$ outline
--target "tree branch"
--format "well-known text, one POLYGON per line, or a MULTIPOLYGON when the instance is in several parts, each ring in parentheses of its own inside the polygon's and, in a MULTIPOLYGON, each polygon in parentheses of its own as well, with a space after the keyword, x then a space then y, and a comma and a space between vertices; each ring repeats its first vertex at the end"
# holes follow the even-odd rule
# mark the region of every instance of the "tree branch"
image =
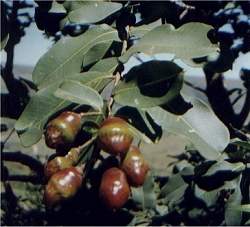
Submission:
POLYGON ((43 174, 43 168, 44 168, 42 163, 36 159, 19 151, 15 151, 17 152, 2 152, 1 154, 2 160, 7 161, 19 162, 20 163, 27 166, 34 171, 40 176, 44 175, 43 174))
POLYGON ((246 120, 250 112, 250 89, 248 89, 247 92, 244 104, 241 111, 237 116, 237 128, 241 128, 246 120))

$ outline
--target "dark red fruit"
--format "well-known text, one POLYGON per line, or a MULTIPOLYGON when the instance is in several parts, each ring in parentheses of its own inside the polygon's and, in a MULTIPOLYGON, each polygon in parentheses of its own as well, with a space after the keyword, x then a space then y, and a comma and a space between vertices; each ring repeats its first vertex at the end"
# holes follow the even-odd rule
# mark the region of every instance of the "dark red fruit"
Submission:
POLYGON ((125 173, 131 186, 136 187, 142 186, 145 180, 147 173, 149 169, 149 165, 148 164, 145 160, 142 154, 138 148, 139 147, 133 146, 131 146, 124 159, 122 163, 121 168, 125 173))
POLYGON ((125 154, 129 148, 133 140, 133 135, 129 127, 128 123, 124 120, 118 117, 108 117, 102 124, 99 130, 98 139, 99 144, 101 149, 102 149, 111 154, 116 155, 121 154, 125 154))
POLYGON ((115 167, 114 167, 105 171, 102 177, 99 193, 100 198, 103 202, 107 208, 114 211, 122 207, 127 201, 129 197, 130 191, 129 185, 127 181, 126 176, 123 171, 115 167))
POLYGON ((68 145, 74 142, 75 139, 81 127, 81 116, 78 114, 73 112, 67 111, 61 114, 56 118, 50 122, 49 123, 46 128, 45 137, 45 141, 48 147, 53 148, 57 148, 61 146, 68 145))
POLYGON ((51 176, 51 177, 48 183, 45 188, 44 199, 44 201, 47 207, 52 207, 56 205, 65 200, 72 198, 77 192, 81 186, 83 178, 82 175, 78 169, 74 167, 70 167, 70 168, 65 169, 58 172, 51 176))

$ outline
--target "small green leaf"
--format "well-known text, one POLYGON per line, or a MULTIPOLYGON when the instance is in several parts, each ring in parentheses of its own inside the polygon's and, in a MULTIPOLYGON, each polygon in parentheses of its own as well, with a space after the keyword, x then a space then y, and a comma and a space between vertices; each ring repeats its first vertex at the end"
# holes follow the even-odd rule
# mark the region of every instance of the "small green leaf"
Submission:
POLYGON ((177 174, 173 175, 172 175, 169 179, 167 183, 162 187, 159 196, 159 198, 164 198, 167 203, 169 203, 170 206, 174 204, 179 203, 183 198, 185 192, 188 186, 188 185, 182 178, 180 173, 177 174))
POLYGON ((101 110, 103 106, 103 100, 99 93, 93 89, 85 85, 80 82, 71 80, 67 80, 69 81, 64 81, 56 91, 55 94, 57 97, 70 101, 74 103, 82 104, 92 106, 94 109, 101 110))
MULTIPOLYGON (((226 225, 231 226, 237 226, 241 224, 242 215, 242 211, 240 210, 235 209, 235 207, 240 206, 241 204, 242 197, 240 187, 238 187, 240 186, 236 187, 234 192, 229 198, 225 205, 225 219, 226 225)), ((241 177, 239 177, 238 184, 240 184, 240 181, 241 177)))
POLYGON ((134 202, 144 210, 147 209, 154 209, 156 206, 156 195, 154 191, 154 179, 151 172, 149 172, 143 186, 138 188, 131 187, 132 198, 134 202))
POLYGON ((217 46, 212 44, 207 37, 208 31, 213 28, 208 25, 195 22, 190 23, 186 23, 176 30, 172 25, 168 24, 159 26, 148 32, 119 59, 123 62, 127 62, 131 55, 136 54, 134 53, 142 52, 149 55, 153 55, 159 53, 165 53, 174 54, 176 58, 181 58, 179 59, 186 60, 191 66, 196 66, 196 63, 191 64, 191 59, 196 58, 203 57, 216 52, 217 50, 217 46))
POLYGON ((9 39, 9 34, 6 34, 6 35, 2 41, 1 39, 1 50, 3 50, 7 44, 7 43, 9 39))

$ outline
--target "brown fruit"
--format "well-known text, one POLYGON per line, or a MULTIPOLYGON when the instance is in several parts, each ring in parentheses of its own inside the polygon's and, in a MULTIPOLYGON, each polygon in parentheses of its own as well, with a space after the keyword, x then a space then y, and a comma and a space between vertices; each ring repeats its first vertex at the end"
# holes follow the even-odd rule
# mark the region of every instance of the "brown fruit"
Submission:
POLYGON ((130 191, 130 189, 127 181, 126 176, 123 171, 115 167, 114 167, 105 171, 102 177, 99 193, 100 198, 108 209, 110 209, 114 211, 122 207, 127 201, 129 197, 130 191))
POLYGON ((66 200, 72 198, 77 192, 81 186, 83 178, 80 172, 77 168, 73 167, 69 167, 71 168, 64 169, 52 175, 48 183, 45 188, 44 199, 44 201, 47 207, 52 207, 58 204, 64 200, 66 200))
POLYGON ((46 163, 44 169, 44 174, 46 178, 47 179, 48 179, 54 174, 60 171, 61 170, 71 167, 73 164, 73 162, 69 159, 65 157, 62 157, 58 156, 51 160, 46 163))
POLYGON ((48 147, 53 148, 57 148, 61 146, 68 145, 74 142, 76 136, 80 130, 81 126, 81 116, 78 114, 73 112, 67 111, 61 114, 56 118, 54 120, 50 121, 46 128, 45 137, 45 141, 48 147))
POLYGON ((139 147, 133 146, 131 146, 124 159, 122 163, 121 168, 125 173, 131 186, 136 187, 142 186, 145 180, 147 173, 149 169, 149 165, 148 164, 145 160, 142 154, 138 148, 139 147))
POLYGON ((124 120, 118 117, 109 117, 102 123, 98 133, 98 141, 100 148, 111 154, 116 155, 121 154, 125 154, 129 148, 133 140, 133 136, 131 131, 129 128, 128 123, 124 120))

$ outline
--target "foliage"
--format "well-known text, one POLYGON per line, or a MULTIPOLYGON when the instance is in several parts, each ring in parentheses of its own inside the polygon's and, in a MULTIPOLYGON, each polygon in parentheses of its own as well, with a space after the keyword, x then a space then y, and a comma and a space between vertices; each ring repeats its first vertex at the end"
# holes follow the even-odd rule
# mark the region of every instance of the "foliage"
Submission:
MULTIPOLYGON (((249 51, 249 37, 250 31, 249 2, 215 2, 205 6, 200 2, 156 2, 130 1, 126 2, 102 1, 57 1, 36 1, 35 20, 38 28, 42 30, 49 36, 54 36, 55 44, 38 61, 32 74, 33 88, 37 91, 30 98, 24 110, 15 123, 15 129, 23 146, 32 146, 40 140, 49 121, 65 110, 77 112, 82 116, 81 132, 74 145, 81 150, 77 165, 85 167, 85 179, 82 188, 72 200, 64 202, 59 210, 45 210, 40 206, 42 224, 57 225, 241 225, 249 223, 249 208, 250 140, 248 116, 250 108, 249 69, 243 69, 241 77, 245 91, 240 91, 237 100, 245 94, 245 101, 239 113, 235 112, 229 96, 237 90, 227 91, 224 86, 223 73, 230 68, 240 52, 245 53, 249 51), (123 208, 114 213, 106 210, 98 199, 98 190, 102 173, 117 162, 116 158, 104 156, 96 144, 97 132, 102 121, 110 115, 122 117, 127 120, 138 144, 142 142, 156 143, 161 139, 163 131, 186 137, 190 141, 182 155, 176 156, 177 161, 172 166, 172 173, 164 177, 157 176, 152 169, 149 173, 143 187, 132 188, 130 198, 123 208), (178 59, 193 67, 203 67, 207 85, 205 93, 209 104, 195 97, 189 97, 182 91, 186 73, 178 59), (133 67, 126 73, 127 62, 134 58, 139 58, 142 53, 151 56, 161 53, 173 54, 173 60, 150 60, 133 67)), ((1 36, 1 48, 8 49, 13 32, 5 31, 1 36)), ((6 176, 2 177, 5 187, 5 194, 16 199, 8 185, 8 172, 6 168, 6 176)), ((5 199, 7 214, 18 212, 22 217, 20 205, 14 205, 20 208, 8 211, 8 200, 5 199)), ((8 224, 10 217, 3 218, 3 224, 8 224)), ((30 220, 30 224, 37 224, 34 220, 30 220)), ((13 12, 8 17, 13 18, 13 12)))

